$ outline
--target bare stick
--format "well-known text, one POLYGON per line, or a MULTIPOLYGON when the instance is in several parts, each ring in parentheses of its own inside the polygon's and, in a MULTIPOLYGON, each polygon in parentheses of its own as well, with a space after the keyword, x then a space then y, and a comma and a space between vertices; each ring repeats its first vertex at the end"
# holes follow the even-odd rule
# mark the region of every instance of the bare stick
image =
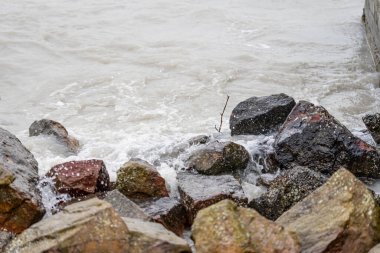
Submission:
POLYGON ((220 125, 218 129, 216 126, 215 124, 215 128, 220 134, 223 122, 223 116, 227 106, 230 96, 228 94, 227 97, 222 113, 219 115, 221 116, 220 121, 220 125))

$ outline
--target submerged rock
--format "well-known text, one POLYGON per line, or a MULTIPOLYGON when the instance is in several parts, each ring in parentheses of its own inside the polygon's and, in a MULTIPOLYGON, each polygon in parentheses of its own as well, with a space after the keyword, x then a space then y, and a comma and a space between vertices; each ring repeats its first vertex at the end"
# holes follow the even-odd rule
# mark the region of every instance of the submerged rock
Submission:
POLYGON ((68 133, 64 126, 60 123, 52 120, 47 119, 43 119, 38 121, 34 121, 30 127, 29 128, 29 136, 47 135, 51 135, 55 137, 58 141, 65 145, 70 152, 76 153, 78 152, 80 147, 79 142, 78 140, 68 134, 68 133))
POLYGON ((190 168, 197 170, 200 173, 210 175, 218 175, 216 174, 231 172, 237 170, 242 170, 246 168, 249 161, 249 154, 247 150, 242 146, 233 142, 212 142, 205 147, 197 151, 190 156, 188 163, 190 168))
POLYGON ((276 138, 274 145, 275 153, 274 157, 281 168, 288 169, 298 166, 304 166, 317 171, 327 174, 332 174, 341 166, 345 167, 357 176, 367 177, 380 178, 380 156, 376 149, 355 136, 345 127, 341 124, 321 106, 316 106, 308 101, 300 101, 293 110, 280 130, 276 138))
POLYGON ((165 229, 161 224, 157 223, 149 222, 145 222, 137 219, 127 218, 123 218, 128 228, 129 232, 129 249, 125 252, 142 253, 192 253, 190 248, 185 240, 177 236, 173 233, 165 229))
POLYGON ((302 246, 302 252, 307 253, 332 252, 348 252, 363 253, 367 252, 375 245, 380 242, 380 209, 372 194, 365 185, 346 169, 340 169, 322 186, 298 203, 276 220, 277 223, 292 231, 296 232, 300 238, 302 246))
POLYGON ((230 199, 241 205, 247 205, 247 199, 240 184, 234 177, 229 175, 213 176, 209 176, 186 173, 179 173, 177 177, 178 179, 178 189, 183 203, 187 211, 189 222, 191 225, 199 210, 203 209, 224 199, 230 199))
POLYGON ((365 124, 370 133, 374 140, 377 144, 380 144, 380 113, 375 113, 377 114, 367 115, 363 117, 363 121, 365 124))
POLYGON ((117 172, 117 177, 116 188, 122 193, 126 196, 131 198, 138 199, 147 199, 157 197, 168 197, 169 193, 167 189, 165 180, 152 165, 140 159, 132 159, 123 165, 117 172))
POLYGON ((119 253, 130 252, 128 228, 122 219, 118 216, 109 203, 94 198, 92 199, 67 206, 63 211, 55 215, 49 217, 35 224, 21 234, 7 246, 6 252, 11 253, 30 253, 53 252, 112 253, 119 253))
POLYGON ((289 232, 279 225, 266 219, 254 210, 246 208, 238 207, 232 200, 224 200, 200 211, 197 216, 192 227, 192 237, 195 243, 196 253, 210 253, 231 252, 242 253, 246 252, 257 253, 295 253, 300 252, 300 243, 295 233, 289 232))
POLYGON ((46 175, 47 177, 51 177, 55 185, 56 190, 60 193, 66 193, 73 197, 81 197, 87 195, 105 191, 109 190, 110 182, 108 173, 104 163, 102 160, 94 160, 74 161, 68 162, 54 166, 46 175))
POLYGON ((142 203, 138 203, 141 208, 156 222, 161 223, 164 227, 173 232, 178 236, 182 236, 184 230, 187 223, 187 215, 186 210, 182 203, 179 200, 167 197, 161 198, 156 200, 150 201, 146 201, 142 203))
POLYGON ((107 192, 104 197, 103 199, 108 202, 111 203, 116 212, 121 216, 124 217, 134 218, 144 220, 149 222, 150 218, 140 207, 117 190, 112 190, 114 191, 107 192))
POLYGON ((14 135, 0 127, 0 230, 4 230, 15 233, 20 233, 34 223, 40 220, 45 213, 40 193, 37 188, 38 174, 38 164, 33 155, 22 144, 14 135))
POLYGON ((304 167, 297 167, 292 169, 285 171, 278 176, 273 181, 269 182, 269 186, 267 192, 260 196, 260 197, 253 200, 249 203, 249 207, 251 207, 267 218, 273 220, 277 219, 280 215, 292 207, 293 205, 307 196, 327 181, 327 177, 320 173, 316 172, 304 167))
POLYGON ((283 123, 295 105, 294 99, 282 93, 274 95, 261 97, 252 97, 240 103, 234 108, 230 117, 230 123, 231 135, 255 135, 271 133, 277 130, 283 123))

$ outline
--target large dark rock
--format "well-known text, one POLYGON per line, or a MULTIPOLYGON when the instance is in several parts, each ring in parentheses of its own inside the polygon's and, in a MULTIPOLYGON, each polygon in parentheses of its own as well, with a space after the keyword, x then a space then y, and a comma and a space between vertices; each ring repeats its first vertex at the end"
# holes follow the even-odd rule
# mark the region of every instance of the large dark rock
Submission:
POLYGON ((289 209, 295 204, 300 201, 311 193, 317 188, 327 181, 327 177, 320 173, 316 172, 304 167, 298 167, 284 171, 277 177, 273 181, 269 182, 269 186, 266 193, 258 198, 253 200, 249 203, 249 207, 251 207, 267 218, 273 220, 277 219, 280 215, 289 209))
POLYGON ((60 193, 66 193, 73 197, 81 197, 87 195, 92 194, 109 190, 109 186, 110 182, 108 173, 104 163, 102 160, 94 160, 74 161, 68 162, 54 166, 46 175, 47 177, 51 177, 55 185, 56 190, 60 193))
POLYGON ((373 195, 361 181, 348 171, 344 169, 340 169, 323 185, 301 201, 296 204, 276 220, 277 223, 283 226, 288 230, 296 232, 300 237, 303 253, 340 252, 345 252, 366 253, 375 245, 380 242, 380 208, 374 199, 373 195))
POLYGON ((125 196, 117 190, 112 190, 114 191, 107 192, 102 199, 110 203, 111 203, 116 212, 122 217, 126 217, 138 219, 148 221, 150 220, 150 218, 137 204, 130 200, 125 196))
POLYGON ((380 144, 380 113, 376 113, 376 114, 367 115, 363 117, 363 121, 365 124, 370 133, 374 140, 377 144, 380 144))
POLYGON ((277 130, 283 123, 295 105, 294 99, 282 93, 274 95, 261 97, 252 97, 240 103, 234 108, 230 117, 230 123, 231 135, 255 135, 271 133, 277 130))
POLYGON ((70 152, 76 153, 78 152, 80 147, 79 142, 78 140, 68 134, 68 133, 64 126, 58 122, 51 120, 47 119, 43 119, 38 121, 34 121, 30 127, 29 128, 29 136, 47 135, 51 135, 55 137, 58 141, 65 145, 70 152))
POLYGON ((189 168, 197 170, 200 173, 210 175, 215 175, 223 173, 232 172, 238 170, 243 170, 246 168, 249 161, 249 154, 247 150, 242 146, 233 142, 212 142, 196 152, 190 156, 188 163, 189 168))
POLYGON ((157 197, 168 197, 169 193, 167 189, 165 180, 153 166, 147 162, 140 159, 132 159, 126 163, 117 171, 117 175, 116 188, 122 193, 126 196, 135 199, 147 199, 157 197))
POLYGON ((38 174, 38 164, 34 157, 22 144, 14 135, 0 127, 0 228, 14 233, 20 233, 34 223, 40 220, 45 213, 40 193, 37 188, 38 174))
POLYGON ((182 203, 179 200, 167 197, 163 198, 151 201, 147 201, 137 204, 156 222, 161 223, 164 227, 173 232, 178 236, 182 236, 184 230, 187 223, 187 215, 186 210, 182 203))
POLYGON ((289 169, 298 166, 304 166, 317 171, 327 174, 332 174, 341 166, 345 167, 357 176, 367 177, 380 178, 380 156, 376 149, 360 139, 356 137, 345 127, 341 124, 321 106, 316 106, 308 101, 300 101, 293 110, 280 130, 276 138, 274 145, 275 152, 274 157, 279 166, 285 169, 289 169))
POLYGON ((218 203, 204 209, 199 212, 192 227, 192 237, 194 240, 197 253, 219 253, 223 252, 240 253, 246 252, 259 253, 299 253, 301 247, 297 235, 284 229, 283 227, 273 222, 266 219, 254 210, 245 208, 239 207, 232 200, 223 200, 218 203))
POLYGON ((186 173, 180 173, 177 175, 178 181, 178 187, 181 199, 187 211, 190 225, 192 223, 198 211, 202 209, 218 202, 224 199, 230 199, 241 205, 247 205, 247 199, 240 184, 234 177, 229 175, 213 176, 209 176, 186 173))

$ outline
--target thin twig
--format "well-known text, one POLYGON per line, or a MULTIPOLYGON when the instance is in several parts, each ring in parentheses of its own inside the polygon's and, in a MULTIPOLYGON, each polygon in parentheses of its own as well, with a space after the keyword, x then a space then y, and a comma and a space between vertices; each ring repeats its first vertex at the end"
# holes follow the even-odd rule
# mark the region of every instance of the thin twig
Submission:
POLYGON ((216 126, 215 124, 215 128, 220 134, 222 126, 223 122, 223 116, 227 106, 230 96, 228 94, 227 97, 222 113, 219 115, 221 116, 219 130, 216 126))

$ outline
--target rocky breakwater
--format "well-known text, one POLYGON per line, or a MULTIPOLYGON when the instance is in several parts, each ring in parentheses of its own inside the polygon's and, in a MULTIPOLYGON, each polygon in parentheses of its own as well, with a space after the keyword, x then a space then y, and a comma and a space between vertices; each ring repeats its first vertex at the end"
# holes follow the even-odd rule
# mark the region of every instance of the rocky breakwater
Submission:
POLYGON ((55 166, 46 174, 52 179, 56 192, 69 194, 72 198, 57 213, 42 220, 43 209, 36 205, 29 212, 25 211, 29 203, 39 203, 38 191, 18 193, 14 196, 30 196, 19 205, 26 203, 26 207, 2 210, 10 203, 4 194, 14 190, 16 180, 30 179, 32 189, 36 190, 37 176, 37 165, 32 156, 12 134, 5 132, 0 158, 4 160, 0 165, 0 217, 6 217, 2 229, 20 227, 16 235, 4 231, 0 232, 0 248, 5 246, 5 252, 15 253, 70 252, 98 253, 111 252, 164 252, 183 253, 192 251, 187 242, 181 237, 190 233, 197 253, 230 252, 274 253, 281 252, 353 252, 364 253, 369 251, 376 252, 376 245, 380 243, 380 209, 375 196, 360 179, 364 177, 372 179, 380 178, 380 155, 376 149, 354 135, 322 107, 303 101, 298 102, 284 94, 249 99, 231 114, 232 120, 238 120, 240 114, 243 119, 244 131, 235 132, 239 127, 233 124, 233 135, 250 135, 250 139, 259 139, 254 134, 267 134, 266 139, 275 140, 261 147, 272 145, 269 149, 260 151, 260 157, 252 156, 244 146, 229 140, 219 140, 213 137, 187 145, 190 151, 184 156, 185 147, 178 148, 170 157, 176 156, 185 157, 183 168, 177 168, 177 189, 170 189, 158 170, 151 164, 140 159, 133 158, 121 166, 117 173, 115 187, 111 186, 105 164, 100 160, 73 161, 55 166), (242 186, 250 180, 252 173, 257 177, 256 184, 267 190, 262 195, 249 199, 242 186), (274 174, 261 175, 257 159, 264 160, 266 170, 274 174), (34 210, 40 210, 31 219, 27 218, 34 210))

